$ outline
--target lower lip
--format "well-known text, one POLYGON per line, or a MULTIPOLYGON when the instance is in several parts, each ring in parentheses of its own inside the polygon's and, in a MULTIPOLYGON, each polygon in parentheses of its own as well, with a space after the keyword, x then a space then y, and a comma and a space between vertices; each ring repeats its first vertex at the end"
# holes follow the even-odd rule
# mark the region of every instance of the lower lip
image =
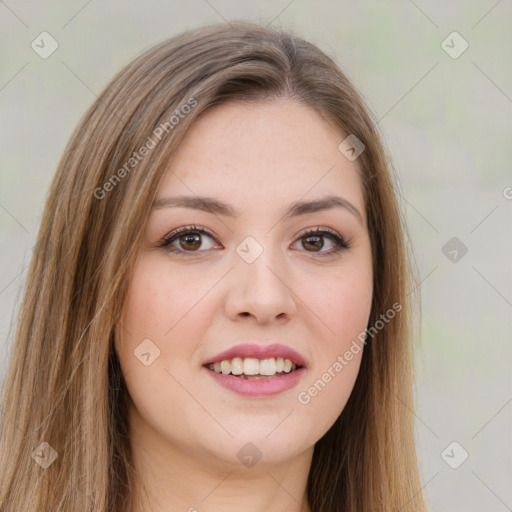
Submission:
POLYGON ((227 389, 244 396, 257 397, 265 397, 279 394, 295 386, 301 378, 306 368, 302 367, 290 373, 277 377, 270 377, 263 379, 258 379, 250 380, 230 375, 219 374, 212 370, 205 368, 208 373, 214 380, 227 389))

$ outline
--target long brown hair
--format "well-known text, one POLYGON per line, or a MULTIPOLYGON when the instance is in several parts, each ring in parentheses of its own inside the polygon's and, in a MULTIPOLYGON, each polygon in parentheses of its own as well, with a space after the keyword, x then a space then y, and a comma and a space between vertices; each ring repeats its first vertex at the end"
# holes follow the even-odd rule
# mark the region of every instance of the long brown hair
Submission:
POLYGON ((369 326, 373 326, 395 303, 401 305, 401 312, 376 334, 368 337, 357 381, 346 407, 331 429, 316 443, 307 486, 308 502, 313 512, 425 511, 415 450, 413 423, 411 331, 413 275, 390 166, 373 119, 359 94, 331 58, 314 45, 285 31, 242 22, 235 22, 188 31, 151 48, 120 71, 85 114, 68 143, 50 187, 24 293, 10 363, 3 389, 0 447, 0 509, 4 512, 131 510, 131 489, 136 478, 129 446, 127 418, 127 391, 113 347, 127 288, 148 215, 162 176, 188 129, 201 113, 219 103, 289 97, 310 106, 347 136, 355 135, 366 147, 358 158, 373 256, 374 291, 369 326), (54 449, 58 458, 47 467, 40 462, 49 460, 54 449))

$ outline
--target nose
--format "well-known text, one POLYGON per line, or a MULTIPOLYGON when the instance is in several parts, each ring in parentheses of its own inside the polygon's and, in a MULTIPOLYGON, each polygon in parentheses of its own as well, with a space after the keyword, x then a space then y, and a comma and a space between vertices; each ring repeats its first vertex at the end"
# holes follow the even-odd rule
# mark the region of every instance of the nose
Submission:
POLYGON ((285 323, 293 317, 297 310, 297 298, 293 290, 294 288, 290 272, 287 271, 283 263, 276 257, 270 249, 267 248, 251 263, 236 255, 234 268, 230 275, 231 280, 225 304, 226 315, 233 320, 239 320, 246 317, 256 323, 265 324, 274 322, 279 323, 285 323))

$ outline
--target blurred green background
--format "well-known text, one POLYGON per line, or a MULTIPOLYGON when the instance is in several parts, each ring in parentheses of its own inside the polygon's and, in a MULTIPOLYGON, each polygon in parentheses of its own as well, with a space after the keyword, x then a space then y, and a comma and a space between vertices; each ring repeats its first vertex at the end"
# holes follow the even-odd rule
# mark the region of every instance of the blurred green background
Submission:
POLYGON ((79 118, 115 73, 145 49, 185 29, 232 19, 258 20, 287 28, 311 40, 334 58, 362 93, 375 116, 395 165, 402 209, 407 222, 421 279, 422 314, 421 329, 416 341, 417 401, 416 423, 423 487, 432 511, 499 512, 512 509, 512 187, 512 73, 512 1, 419 1, 364 2, 299 0, 240 2, 223 0, 159 1, 10 1, 0 2, 0 103, 2 152, 0 182, 0 306, 0 378, 3 376, 22 286, 39 224, 46 191, 66 143, 79 118), (42 58, 30 45, 46 30, 59 46, 48 58, 42 58))

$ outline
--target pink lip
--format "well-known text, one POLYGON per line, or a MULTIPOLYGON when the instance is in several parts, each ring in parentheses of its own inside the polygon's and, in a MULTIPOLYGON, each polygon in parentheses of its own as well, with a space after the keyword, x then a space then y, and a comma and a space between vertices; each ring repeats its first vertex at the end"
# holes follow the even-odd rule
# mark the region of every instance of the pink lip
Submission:
POLYGON ((268 377, 264 379, 252 380, 247 380, 231 375, 219 374, 212 370, 204 368, 215 381, 227 389, 244 396, 257 397, 263 397, 275 395, 287 390, 296 385, 306 370, 304 368, 300 368, 290 373, 280 376, 268 377))
MULTIPOLYGON (((306 361, 298 352, 291 348, 280 344, 265 345, 265 346, 253 344, 240 344, 220 353, 207 361, 202 365, 204 366, 236 357, 251 357, 259 359, 276 358, 280 357, 284 359, 289 359, 298 366, 302 367, 306 366, 306 361)), ((236 377, 234 377, 238 380, 242 380, 236 377)), ((286 377, 280 377, 281 379, 286 377)))

